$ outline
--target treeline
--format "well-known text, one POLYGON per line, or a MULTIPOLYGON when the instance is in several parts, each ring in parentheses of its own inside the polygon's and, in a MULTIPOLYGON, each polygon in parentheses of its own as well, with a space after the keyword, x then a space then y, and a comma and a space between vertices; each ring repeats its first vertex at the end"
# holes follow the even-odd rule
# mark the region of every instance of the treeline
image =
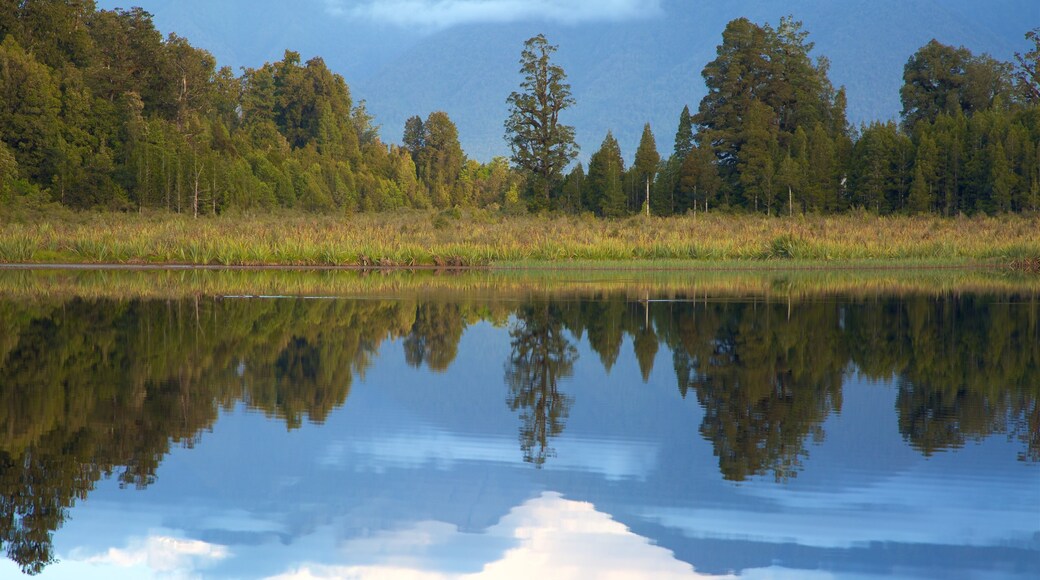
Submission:
POLYGON ((835 89, 828 77, 828 60, 811 56, 813 45, 799 23, 784 17, 776 28, 737 18, 726 27, 717 57, 702 70, 708 91, 695 114, 684 108, 680 116, 672 154, 661 161, 650 126, 646 125, 632 165, 627 170, 618 143, 609 132, 590 162, 587 175, 580 164, 560 183, 557 206, 615 217, 640 211, 647 198, 654 214, 669 215, 718 208, 773 214, 839 212, 861 207, 881 214, 935 212, 943 214, 1036 211, 1040 206, 1040 40, 1036 29, 1025 36, 1033 43, 1032 51, 1017 56, 1017 66, 932 40, 910 57, 904 71, 902 123, 874 122, 857 128, 847 124, 845 89, 835 89))
MULTIPOLYGON (((846 122, 846 93, 829 82, 827 58, 813 58, 807 32, 790 17, 773 26, 737 19, 727 25, 717 55, 702 71, 708 91, 696 112, 682 111, 672 153, 663 159, 648 125, 630 168, 618 143, 609 133, 588 163, 562 173, 577 152, 569 126, 549 137, 523 133, 524 117, 506 120, 509 143, 558 139, 556 159, 546 154, 536 163, 514 150, 513 164, 501 157, 484 164, 465 157, 454 122, 442 111, 408 119, 401 145, 384 143, 363 102, 355 102, 343 77, 330 71, 320 57, 305 61, 289 50, 281 61, 236 73, 174 33, 164 39, 143 9, 99 11, 93 1, 34 0, 0 5, 0 209, 14 204, 56 202, 71 208, 158 209, 195 215, 283 207, 315 212, 385 211, 400 208, 497 207, 622 216, 642 211, 648 198, 651 211, 659 216, 714 209, 767 213, 834 212, 863 207, 880 213, 1036 211, 1040 205, 1040 38, 1036 30, 1025 35, 1032 48, 1009 64, 933 41, 911 56, 904 71, 902 124, 876 122, 856 129, 846 122)), ((549 67, 559 98, 551 120, 573 103, 562 68, 549 67)), ((533 50, 547 59, 554 49, 541 37, 524 52, 522 75, 538 67, 533 50)), ((535 101, 523 90, 508 101, 522 109, 535 101)))

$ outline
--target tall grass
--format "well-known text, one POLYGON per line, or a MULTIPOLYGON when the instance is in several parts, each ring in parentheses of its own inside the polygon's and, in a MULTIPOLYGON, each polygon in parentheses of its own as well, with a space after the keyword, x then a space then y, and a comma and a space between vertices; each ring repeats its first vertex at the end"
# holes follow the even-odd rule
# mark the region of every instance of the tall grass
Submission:
POLYGON ((0 263, 167 264, 243 266, 281 265, 302 266, 474 266, 617 261, 652 262, 670 267, 709 266, 724 262, 770 265, 860 262, 899 262, 944 264, 1007 263, 1040 258, 1040 216, 960 217, 879 217, 868 214, 779 218, 714 214, 668 218, 633 217, 621 220, 600 220, 571 216, 529 216, 507 217, 482 211, 434 213, 411 211, 391 214, 364 214, 338 217, 301 215, 225 216, 195 219, 177 215, 73 214, 36 223, 0 223, 0 263))

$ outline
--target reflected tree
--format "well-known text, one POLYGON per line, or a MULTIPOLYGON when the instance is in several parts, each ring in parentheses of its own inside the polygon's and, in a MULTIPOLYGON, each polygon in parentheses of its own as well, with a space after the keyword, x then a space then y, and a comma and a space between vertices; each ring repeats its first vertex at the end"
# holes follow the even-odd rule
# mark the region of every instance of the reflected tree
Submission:
POLYGON ((213 425, 220 411, 242 401, 295 429, 306 418, 319 423, 346 400, 354 374, 363 374, 382 339, 405 336, 411 326, 410 315, 402 315, 398 301, 209 300, 193 299, 167 301, 84 301, 15 303, 0 301, 0 400, 0 547, 29 574, 40 573, 54 558, 51 537, 77 499, 84 499, 102 477, 115 476, 122 486, 145 487, 153 483, 162 460, 173 446, 194 446, 200 433, 213 425))
POLYGON ((723 476, 728 480, 742 481, 752 476, 770 473, 780 482, 796 475, 806 454, 805 440, 823 441, 822 424, 832 410, 840 410, 846 356, 835 339, 840 333, 833 306, 809 303, 787 318, 785 306, 773 304, 712 304, 698 311, 692 306, 680 315, 679 332, 683 339, 673 356, 680 392, 685 397, 692 389, 705 412, 700 431, 703 437, 712 443, 723 476))
POLYGON ((559 391, 559 382, 573 374, 573 368, 578 356, 577 351, 566 336, 557 308, 547 302, 536 302, 520 308, 510 333, 512 350, 506 366, 505 379, 510 391, 508 403, 512 411, 519 411, 522 424, 519 438, 525 461, 541 466, 555 453, 549 442, 563 431, 574 398, 559 391))
POLYGON ((465 319, 458 304, 446 303, 425 303, 418 306, 414 323, 404 342, 406 360, 409 365, 417 368, 425 364, 433 371, 442 372, 447 370, 457 355, 458 345, 465 327, 465 319))

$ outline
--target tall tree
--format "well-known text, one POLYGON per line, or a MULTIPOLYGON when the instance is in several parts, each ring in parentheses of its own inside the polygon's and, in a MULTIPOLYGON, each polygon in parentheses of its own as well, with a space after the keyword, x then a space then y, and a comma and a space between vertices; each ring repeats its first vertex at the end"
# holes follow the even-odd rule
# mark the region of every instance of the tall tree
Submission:
POLYGON ((676 211, 681 212, 705 208, 705 202, 712 208, 718 205, 718 197, 722 182, 716 169, 714 152, 708 147, 703 146, 694 148, 686 157, 681 167, 676 197, 676 211))
POLYGON ((404 148, 410 153, 414 161, 418 162, 418 155, 425 145, 423 119, 417 115, 409 118, 405 124, 402 140, 404 148))
POLYGON ((624 169, 624 163, 619 145, 609 130, 600 148, 590 159, 588 178, 588 188, 592 209, 599 215, 609 217, 618 217, 625 213, 626 205, 623 187, 624 169))
POLYGON ((922 121, 932 121, 941 113, 953 114, 957 109, 967 115, 992 107, 999 99, 1008 100, 1011 87, 1009 65, 995 60, 987 55, 974 56, 967 48, 945 45, 933 39, 911 56, 904 68, 904 83, 900 91, 903 108, 902 115, 905 127, 911 129, 922 121))
MULTIPOLYGON (((706 65, 702 74, 708 89, 694 118, 698 128, 697 140, 703 146, 711 147, 717 156, 719 169, 727 187, 751 201, 762 195, 763 191, 743 192, 744 187, 761 182, 760 177, 742 179, 741 171, 750 165, 743 157, 747 138, 759 133, 748 128, 748 118, 768 112, 768 124, 775 127, 775 139, 781 151, 790 146, 798 127, 809 128, 819 126, 831 141, 847 136, 844 90, 835 90, 828 77, 829 62, 821 57, 814 62, 810 54, 814 47, 800 23, 790 18, 783 18, 777 27, 755 24, 743 17, 730 22, 723 33, 723 43, 718 47, 717 58, 706 65)), ((759 154, 752 166, 765 170, 764 158, 759 154)))
POLYGON ((562 172, 578 155, 578 147, 574 140, 574 128, 560 123, 560 113, 575 103, 564 70, 550 60, 558 47, 549 44, 544 35, 539 35, 525 41, 520 61, 520 72, 523 76, 519 92, 513 92, 507 99, 511 112, 505 123, 505 137, 511 147, 513 163, 531 177, 530 184, 534 193, 532 205, 535 209, 546 209, 549 205, 550 192, 559 179, 562 172))
POLYGON ((1015 76, 1021 92, 1026 101, 1035 104, 1040 103, 1040 26, 1026 33, 1024 38, 1031 43, 1030 50, 1024 53, 1015 53, 1016 68, 1015 76))
POLYGON ((634 198, 638 200, 637 207, 648 201, 650 188, 656 175, 661 158, 657 150, 655 138, 648 122, 644 127, 643 133, 636 153, 632 169, 634 188, 634 198))
POLYGON ((691 152, 694 145, 693 123, 693 119, 688 106, 685 105, 680 115, 678 128, 676 133, 673 154, 681 162, 691 152))
POLYGON ((777 128, 773 123, 774 113, 768 106, 759 101, 753 101, 750 106, 745 120, 741 138, 744 144, 739 166, 740 179, 749 208, 759 212, 760 201, 766 206, 767 212, 771 211, 772 205, 774 179, 776 172, 776 140, 777 128))
POLYGON ((445 208, 461 200, 451 199, 465 159, 459 142, 457 128, 446 113, 439 111, 430 114, 423 124, 422 146, 416 163, 420 179, 428 186, 434 207, 445 208))

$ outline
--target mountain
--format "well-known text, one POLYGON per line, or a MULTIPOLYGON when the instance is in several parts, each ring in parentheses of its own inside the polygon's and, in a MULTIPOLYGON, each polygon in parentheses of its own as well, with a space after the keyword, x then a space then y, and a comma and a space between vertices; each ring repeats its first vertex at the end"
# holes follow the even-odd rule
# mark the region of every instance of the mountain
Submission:
MULTIPOLYGON (((329 0, 272 1, 142 0, 134 2, 153 12, 160 30, 176 33, 213 52, 222 64, 251 67, 279 58, 286 47, 301 52, 305 59, 318 54, 350 83, 356 99, 365 99, 387 142, 399 142, 406 118, 444 109, 457 124, 464 149, 472 157, 483 160, 508 153, 501 126, 507 112, 506 97, 519 85, 518 61, 523 40, 542 32, 559 48, 557 61, 567 70, 577 104, 563 116, 565 122, 575 125, 584 160, 597 148, 607 130, 613 131, 628 159, 632 159, 644 122, 651 122, 661 153, 669 154, 679 114, 685 104, 695 110, 705 90, 699 71, 712 59, 727 21, 740 16, 774 24, 788 13, 803 22, 817 48, 813 54, 831 59, 831 80, 848 88, 849 118, 853 124, 898 118, 902 69, 910 55, 932 38, 1006 60, 1025 47, 1024 32, 1040 23, 1040 4, 1034 0, 748 0, 729 2, 662 0, 661 10, 642 19, 564 24, 533 21, 460 25, 433 32, 337 17, 328 11, 329 0)), ((121 3, 102 0, 98 6, 108 8, 121 3)))
POLYGON ((678 2, 665 5, 664 16, 634 23, 601 23, 573 26, 534 23, 456 27, 426 38, 372 77, 354 85, 383 126, 384 138, 395 139, 408 116, 443 108, 457 123, 465 151, 479 159, 507 153, 501 125, 507 110, 505 98, 519 84, 518 60, 523 40, 542 31, 559 48, 558 61, 568 74, 577 103, 563 119, 576 126, 583 159, 595 151, 607 130, 612 130, 631 160, 645 122, 651 122, 661 152, 669 154, 681 107, 688 103, 693 111, 706 91, 699 72, 713 57, 727 21, 742 15, 756 22, 775 22, 789 13, 802 20, 816 46, 815 55, 830 58, 832 81, 848 88, 849 118, 854 123, 899 117, 903 66, 912 53, 933 38, 1005 59, 1025 47, 1023 36, 1030 24, 1040 22, 1040 5, 1030 0, 988 1, 985 13, 969 1, 907 0, 877 0, 850 2, 799 0, 786 2, 746 1, 725 3, 678 2), (1032 11, 1036 18, 1021 18, 1032 11))

